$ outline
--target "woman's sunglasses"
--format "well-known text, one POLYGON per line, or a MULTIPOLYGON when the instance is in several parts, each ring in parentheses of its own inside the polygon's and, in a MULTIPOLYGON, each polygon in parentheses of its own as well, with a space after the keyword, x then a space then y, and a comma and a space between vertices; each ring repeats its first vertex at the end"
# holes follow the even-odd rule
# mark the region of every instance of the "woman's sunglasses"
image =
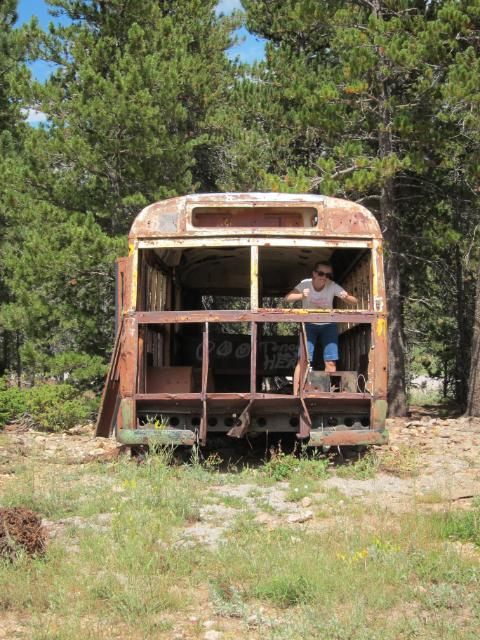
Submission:
POLYGON ((323 276, 329 279, 333 279, 333 275, 331 272, 327 272, 315 270, 314 272, 318 275, 321 276, 323 276))

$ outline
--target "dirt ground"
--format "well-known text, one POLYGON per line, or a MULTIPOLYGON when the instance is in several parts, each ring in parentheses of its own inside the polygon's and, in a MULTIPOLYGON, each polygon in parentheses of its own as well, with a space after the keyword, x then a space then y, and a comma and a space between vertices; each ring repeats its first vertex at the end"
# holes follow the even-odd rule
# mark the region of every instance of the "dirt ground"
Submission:
MULTIPOLYGON (((352 462, 337 452, 331 452, 332 463, 328 477, 317 494, 295 501, 288 498, 289 482, 281 482, 261 487, 248 481, 213 484, 209 492, 210 500, 202 507, 199 519, 179 531, 174 546, 178 548, 202 543, 214 549, 225 535, 235 513, 235 500, 239 501, 254 514, 257 522, 270 529, 279 526, 300 527, 316 531, 334 526, 334 516, 317 519, 313 509, 323 500, 329 491, 337 490, 340 503, 343 495, 347 505, 370 503, 398 513, 412 509, 412 503, 418 509, 428 511, 443 509, 448 506, 461 509, 470 507, 473 500, 480 495, 480 418, 444 417, 434 408, 413 408, 410 418, 388 419, 389 444, 374 450, 373 456, 378 470, 361 480, 358 475, 341 472, 352 462)), ((93 437, 93 427, 75 428, 64 434, 49 434, 24 429, 19 425, 10 425, 0 435, 0 489, 12 480, 13 468, 23 460, 34 456, 38 464, 81 465, 94 461, 107 462, 129 453, 112 440, 93 437)), ((65 521, 43 521, 49 539, 58 538, 70 523, 65 521)), ((3 616, 0 620, 0 638, 8 638, 11 630, 16 628, 16 621, 3 616)), ((210 629, 206 623, 204 638, 222 638, 222 630, 210 629)), ((86 526, 108 527, 107 514, 86 526)), ((188 637, 179 632, 178 638, 188 637)))
MULTIPOLYGON (((388 445, 376 448, 374 453, 379 463, 379 471, 372 477, 363 480, 341 473, 342 466, 352 462, 352 456, 358 457, 358 453, 332 451, 331 476, 322 484, 327 489, 335 488, 349 498, 383 504, 388 509, 399 511, 411 508, 412 500, 417 500, 427 510, 446 503, 457 503, 459 508, 468 507, 474 498, 480 495, 480 418, 442 417, 435 407, 429 408, 414 407, 409 417, 386 420, 390 436, 388 445)), ((0 484, 11 478, 11 467, 23 458, 34 456, 38 462, 61 465, 80 465, 94 461, 107 462, 129 453, 112 439, 94 438, 92 426, 78 427, 61 434, 23 430, 20 425, 11 425, 1 434, 0 451, 0 484)), ((281 520, 301 518, 302 504, 286 500, 287 483, 278 483, 273 487, 264 487, 265 498, 281 520)), ((210 505, 206 508, 199 536, 205 533, 204 528, 216 529, 216 521, 227 521, 225 507, 210 505)), ((247 484, 223 484, 217 488, 219 495, 229 495, 247 500, 252 487, 247 484)), ((257 459, 250 455, 250 463, 261 465, 265 452, 259 450, 257 459)), ((207 539, 221 537, 221 530, 215 530, 207 539)), ((308 500, 302 506, 308 508, 308 500)))

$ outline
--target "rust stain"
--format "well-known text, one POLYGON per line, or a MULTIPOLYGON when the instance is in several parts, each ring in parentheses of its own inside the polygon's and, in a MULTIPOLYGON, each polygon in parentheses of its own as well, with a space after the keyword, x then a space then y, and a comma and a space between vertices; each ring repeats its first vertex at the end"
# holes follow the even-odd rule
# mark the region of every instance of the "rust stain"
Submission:
MULTIPOLYGON (((386 398, 387 362, 387 329, 381 231, 375 217, 364 207, 341 199, 303 194, 245 193, 188 195, 151 204, 139 213, 130 229, 128 258, 121 265, 117 296, 117 323, 121 324, 104 393, 98 427, 102 433, 124 427, 130 443, 148 442, 150 430, 141 422, 143 416, 154 413, 170 421, 167 430, 172 441, 205 444, 212 429, 240 436, 247 434, 251 422, 265 411, 277 411, 297 425, 299 437, 319 438, 312 426, 315 416, 338 407, 361 407, 364 415, 370 415, 371 427, 355 433, 347 430, 324 434, 323 444, 352 444, 382 441, 386 398), (303 388, 294 393, 273 394, 264 390, 261 340, 266 323, 296 323, 304 326, 305 322, 340 323, 342 334, 361 326, 366 346, 352 339, 351 356, 357 364, 348 368, 353 382, 347 387, 340 378, 341 393, 303 388), (262 261, 273 252, 287 261, 290 248, 307 257, 301 265, 308 265, 315 255, 345 257, 350 250, 356 257, 350 271, 363 300, 357 308, 311 309, 259 308, 262 297, 266 296, 262 261), (197 388, 188 393, 148 393, 148 371, 152 368, 173 367, 181 364, 198 370, 197 388), (228 331, 234 331, 233 323, 249 323, 250 352, 238 350, 237 357, 245 357, 247 375, 240 385, 222 392, 222 385, 231 372, 222 374, 219 362, 227 362, 233 343, 228 341, 228 331), (197 306, 188 307, 189 295, 214 296, 216 287, 227 291, 230 296, 250 295, 249 309, 209 310, 197 306), (215 344, 215 327, 209 334, 209 322, 228 326, 219 351, 209 351, 215 344), (183 350, 191 340, 198 341, 198 362, 184 362, 183 350), (241 253, 250 257, 235 269, 225 269, 229 257, 241 253), (367 359, 361 366, 366 385, 356 389, 360 356, 367 359), (216 251, 220 256, 216 267, 202 270, 202 261, 214 261, 216 251), (204 274, 206 286, 192 286, 200 273, 204 274), (227 424, 228 411, 234 411, 232 424, 227 424), (361 271, 361 280, 356 283, 355 274, 361 271), (182 420, 184 434, 178 424, 182 420)), ((274 358, 292 357, 292 352, 283 352, 279 339, 274 358)), ((304 379, 308 374, 306 358, 302 351, 301 369, 304 379)))

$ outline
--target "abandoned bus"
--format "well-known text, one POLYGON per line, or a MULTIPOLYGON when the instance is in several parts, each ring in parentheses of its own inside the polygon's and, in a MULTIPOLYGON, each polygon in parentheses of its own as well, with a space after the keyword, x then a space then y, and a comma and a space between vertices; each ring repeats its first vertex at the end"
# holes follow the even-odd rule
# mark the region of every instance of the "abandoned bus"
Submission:
POLYGON ((381 233, 375 217, 363 207, 348 201, 323 196, 268 193, 195 194, 157 202, 145 208, 135 219, 129 237, 129 257, 117 260, 117 334, 97 424, 97 435, 108 436, 114 430, 118 441, 129 445, 152 444, 205 445, 209 437, 223 433, 235 438, 262 433, 293 433, 310 446, 384 443, 386 436, 387 333, 381 233), (283 297, 303 279, 311 276, 314 265, 320 262, 332 265, 335 281, 357 299, 356 308, 349 307, 339 298, 332 309, 304 309, 289 305, 283 297), (304 323, 337 323, 340 359, 336 371, 325 371, 321 352, 308 362, 304 323), (298 360, 300 369, 300 382, 295 389, 291 379, 298 360))

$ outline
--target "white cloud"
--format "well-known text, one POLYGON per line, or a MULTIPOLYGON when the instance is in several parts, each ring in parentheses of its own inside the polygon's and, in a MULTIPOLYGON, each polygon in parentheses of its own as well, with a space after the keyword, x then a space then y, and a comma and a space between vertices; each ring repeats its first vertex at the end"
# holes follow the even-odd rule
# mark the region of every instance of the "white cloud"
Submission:
POLYGON ((243 10, 240 0, 219 0, 216 9, 216 13, 219 14, 229 15, 235 10, 243 10))
POLYGON ((26 119, 27 123, 33 126, 37 126, 41 123, 47 122, 47 116, 44 112, 31 108, 28 109, 22 109, 22 114, 26 119))

